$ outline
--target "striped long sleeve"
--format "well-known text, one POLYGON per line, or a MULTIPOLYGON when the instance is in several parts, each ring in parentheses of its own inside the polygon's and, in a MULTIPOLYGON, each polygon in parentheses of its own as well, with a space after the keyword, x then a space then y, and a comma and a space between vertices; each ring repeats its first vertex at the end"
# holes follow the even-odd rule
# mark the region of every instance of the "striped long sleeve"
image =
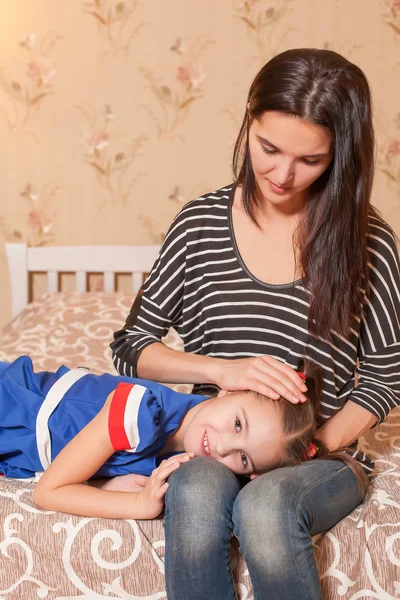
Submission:
POLYGON ((190 222, 190 216, 187 220, 184 214, 180 213, 173 222, 163 244, 158 257, 149 276, 138 293, 126 322, 124 328, 114 334, 114 341, 111 345, 114 364, 119 373, 132 377, 137 377, 137 362, 141 352, 149 345, 155 342, 159 342, 172 326, 178 330, 181 320, 185 271, 186 237, 186 229, 190 222))
POLYGON ((398 255, 394 238, 387 225, 371 216, 368 239, 370 279, 370 290, 366 299, 360 327, 359 348, 358 384, 351 396, 351 400, 373 413, 378 419, 378 423, 386 419, 389 412, 400 403, 400 284, 398 255))

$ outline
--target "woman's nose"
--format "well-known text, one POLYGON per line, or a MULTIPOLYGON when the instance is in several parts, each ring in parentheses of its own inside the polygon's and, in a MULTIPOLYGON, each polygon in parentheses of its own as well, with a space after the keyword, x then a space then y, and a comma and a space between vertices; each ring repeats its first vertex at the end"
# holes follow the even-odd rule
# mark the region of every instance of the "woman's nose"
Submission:
POLYGON ((282 161, 276 166, 275 170, 276 184, 280 186, 284 186, 291 182, 293 175, 293 165, 291 161, 282 161))

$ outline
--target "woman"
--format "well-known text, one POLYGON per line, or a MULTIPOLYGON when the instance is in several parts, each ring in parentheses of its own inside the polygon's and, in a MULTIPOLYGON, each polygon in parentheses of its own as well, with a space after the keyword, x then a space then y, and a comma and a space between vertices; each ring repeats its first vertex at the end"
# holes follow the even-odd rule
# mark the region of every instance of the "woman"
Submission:
MULTIPOLYGON (((396 364, 400 361, 399 299, 400 293, 398 258, 393 232, 370 205, 374 144, 369 87, 362 70, 333 51, 297 48, 276 56, 261 69, 250 88, 246 110, 233 155, 235 183, 187 204, 176 218, 166 238, 160 256, 131 311, 124 329, 116 333, 112 346, 117 370, 164 381, 196 382, 196 393, 214 386, 227 389, 252 389, 281 401, 302 402, 305 389, 294 370, 303 355, 322 365, 324 371, 323 394, 320 417, 325 420, 316 435, 332 450, 354 444, 354 454, 368 475, 374 467, 367 455, 357 451, 356 439, 383 419, 399 403, 400 387, 396 364), (183 336, 186 355, 164 347, 159 339, 173 324, 183 336)), ((225 467, 196 458, 172 475, 166 501, 166 575, 168 600, 229 600, 236 597, 229 564, 229 541, 236 534, 249 569, 256 599, 322 599, 322 592, 314 558, 311 536, 331 528, 364 500, 353 473, 340 461, 313 461, 261 475, 244 487, 225 467)))

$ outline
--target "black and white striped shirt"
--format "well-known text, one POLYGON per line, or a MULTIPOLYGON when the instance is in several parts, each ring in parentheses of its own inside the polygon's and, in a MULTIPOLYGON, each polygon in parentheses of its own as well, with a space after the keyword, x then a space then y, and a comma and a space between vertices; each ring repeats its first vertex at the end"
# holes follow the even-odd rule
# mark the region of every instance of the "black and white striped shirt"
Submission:
MULTIPOLYGON (((353 318, 351 330, 347 338, 335 333, 332 342, 324 341, 310 334, 307 326, 309 293, 300 280, 286 285, 269 285, 255 278, 247 269, 240 256, 233 232, 231 210, 235 186, 231 185, 189 202, 176 217, 165 239, 160 254, 133 307, 124 328, 116 333, 112 347, 116 369, 122 374, 135 377, 137 360, 141 351, 164 336, 171 325, 181 334, 186 352, 230 359, 268 354, 296 369, 300 360, 306 356, 324 369, 324 383, 321 416, 326 419, 332 417, 349 398, 375 415, 380 423, 385 419, 390 410, 400 403, 400 288, 398 255, 393 234, 385 221, 375 217, 370 218, 368 241, 370 276, 370 292, 362 312, 353 318), (358 373, 358 386, 354 387, 356 369, 358 373)), ((193 391, 204 394, 216 393, 215 385, 196 384, 193 391)), ((358 457, 367 471, 372 472, 373 464, 360 452, 358 457)))

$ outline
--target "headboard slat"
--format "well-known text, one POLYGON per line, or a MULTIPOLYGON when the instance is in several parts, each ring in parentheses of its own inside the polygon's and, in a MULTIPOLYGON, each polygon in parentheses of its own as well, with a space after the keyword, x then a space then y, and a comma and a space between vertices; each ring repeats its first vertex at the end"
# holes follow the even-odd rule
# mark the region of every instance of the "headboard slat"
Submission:
POLYGON ((76 291, 79 292, 86 292, 87 290, 87 275, 86 271, 77 271, 76 274, 76 291))
POLYGON ((139 272, 133 272, 132 275, 132 290, 135 294, 139 290, 143 282, 143 273, 139 272))
POLYGON ((58 272, 54 270, 52 270, 47 272, 47 284, 48 292, 54 293, 58 291, 58 272))
POLYGON ((115 290, 115 273, 110 271, 106 271, 105 273, 104 271, 104 291, 107 292, 114 292, 115 290))

